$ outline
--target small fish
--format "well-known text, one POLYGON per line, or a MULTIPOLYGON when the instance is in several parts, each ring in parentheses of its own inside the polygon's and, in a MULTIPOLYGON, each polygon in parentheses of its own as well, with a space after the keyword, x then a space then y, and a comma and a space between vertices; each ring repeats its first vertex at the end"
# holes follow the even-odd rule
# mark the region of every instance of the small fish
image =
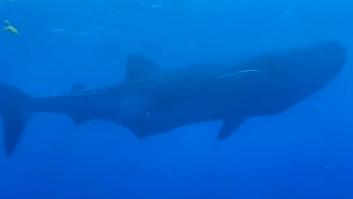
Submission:
POLYGON ((8 20, 4 20, 5 26, 3 30, 10 33, 17 35, 19 35, 19 33, 18 29, 11 24, 8 20))
POLYGON ((50 31, 53 33, 63 33, 66 31, 64 29, 60 28, 55 28, 50 31))

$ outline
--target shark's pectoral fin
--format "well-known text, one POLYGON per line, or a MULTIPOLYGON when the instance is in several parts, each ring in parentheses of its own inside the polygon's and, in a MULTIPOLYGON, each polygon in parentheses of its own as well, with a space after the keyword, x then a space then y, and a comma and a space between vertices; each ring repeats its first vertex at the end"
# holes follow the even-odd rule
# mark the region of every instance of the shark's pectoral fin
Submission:
POLYGON ((230 137, 230 136, 235 130, 239 128, 242 123, 245 119, 246 118, 239 118, 235 119, 225 119, 223 123, 223 125, 220 130, 218 135, 218 139, 220 140, 224 140, 230 137))

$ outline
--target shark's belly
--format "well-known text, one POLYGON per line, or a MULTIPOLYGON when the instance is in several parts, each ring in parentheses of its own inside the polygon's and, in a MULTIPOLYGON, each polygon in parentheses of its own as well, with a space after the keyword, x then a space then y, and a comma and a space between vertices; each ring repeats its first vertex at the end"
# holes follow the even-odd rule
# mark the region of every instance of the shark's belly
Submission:
POLYGON ((168 91, 164 91, 150 99, 147 100, 149 105, 144 107, 145 109, 141 111, 135 125, 139 130, 141 132, 149 135, 154 134, 162 133, 178 127, 197 123, 218 120, 223 120, 227 115, 242 114, 246 114, 243 112, 249 110, 243 106, 251 106, 251 104, 246 104, 242 103, 245 99, 236 95, 231 89, 227 90, 217 89, 192 89, 188 90, 182 90, 174 92, 168 91))

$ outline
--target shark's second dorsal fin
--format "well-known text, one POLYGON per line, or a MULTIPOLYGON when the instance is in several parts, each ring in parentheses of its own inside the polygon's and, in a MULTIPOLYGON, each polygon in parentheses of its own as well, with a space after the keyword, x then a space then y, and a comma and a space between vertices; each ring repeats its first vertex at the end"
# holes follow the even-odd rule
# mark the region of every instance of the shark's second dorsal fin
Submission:
POLYGON ((155 63, 151 60, 141 55, 137 54, 131 54, 127 57, 126 74, 126 81, 129 82, 139 82, 145 80, 146 78, 150 78, 156 75, 156 74, 160 69, 160 67, 155 63))

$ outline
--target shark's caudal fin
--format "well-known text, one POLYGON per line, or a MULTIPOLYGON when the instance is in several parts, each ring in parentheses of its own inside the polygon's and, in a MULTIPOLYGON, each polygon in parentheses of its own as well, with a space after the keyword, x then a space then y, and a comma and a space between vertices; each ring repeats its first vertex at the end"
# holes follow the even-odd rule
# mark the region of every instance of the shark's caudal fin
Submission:
POLYGON ((9 156, 12 154, 15 149, 25 127, 26 126, 27 114, 25 111, 25 107, 26 101, 30 99, 30 96, 23 92, 11 86, 0 83, 0 116, 2 117, 4 129, 4 144, 6 155, 9 156))

